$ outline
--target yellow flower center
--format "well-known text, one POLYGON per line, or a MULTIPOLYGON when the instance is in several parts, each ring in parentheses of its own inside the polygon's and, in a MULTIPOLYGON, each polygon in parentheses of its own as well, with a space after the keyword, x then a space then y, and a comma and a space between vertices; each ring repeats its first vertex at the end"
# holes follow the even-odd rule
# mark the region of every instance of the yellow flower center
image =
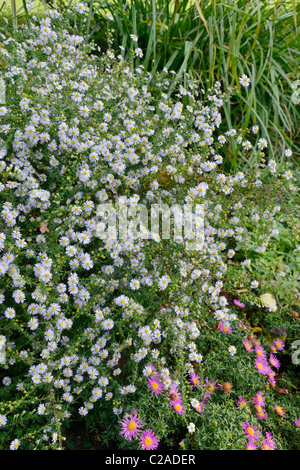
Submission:
POLYGON ((136 425, 135 422, 131 421, 128 426, 128 428, 130 431, 134 431, 132 430, 136 429, 136 425))
POLYGON ((254 434, 254 430, 253 429, 249 427, 248 429, 248 433, 249 435, 253 435, 254 434))
POLYGON ((159 386, 158 387, 158 383, 154 382, 152 382, 152 385, 153 389, 157 390, 159 386))
POLYGON ((180 404, 176 404, 175 407, 177 411, 180 411, 181 409, 181 405, 180 404))
POLYGON ((150 446, 152 442, 152 439, 149 437, 147 437, 144 442, 146 446, 150 446))

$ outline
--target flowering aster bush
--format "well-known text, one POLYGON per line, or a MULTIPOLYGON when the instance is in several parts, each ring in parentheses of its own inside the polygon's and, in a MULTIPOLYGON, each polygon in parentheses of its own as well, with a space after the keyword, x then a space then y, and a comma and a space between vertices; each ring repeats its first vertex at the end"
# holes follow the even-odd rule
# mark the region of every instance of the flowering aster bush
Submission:
POLYGON ((285 163, 266 162, 266 142, 259 140, 256 150, 237 129, 221 130, 221 108, 233 90, 222 92, 220 82, 206 92, 186 76, 186 86, 178 85, 178 94, 168 99, 169 71, 155 81, 139 67, 135 70, 109 50, 99 56, 93 55, 93 45, 86 45, 76 29, 57 10, 48 10, 45 17, 6 35, 1 33, 1 75, 6 87, 6 102, 0 106, 0 171, 0 260, 1 344, 6 350, 6 361, 0 369, 0 446, 5 449, 62 449, 70 420, 82 418, 93 429, 99 428, 105 439, 117 439, 121 448, 154 450, 161 445, 176 446, 184 437, 184 446, 195 448, 225 447, 222 432, 226 434, 226 447, 246 448, 245 431, 251 445, 256 446, 255 438, 267 435, 262 447, 287 446, 283 438, 271 436, 276 420, 284 420, 282 426, 295 428, 293 409, 280 413, 280 399, 274 395, 278 357, 285 345, 278 337, 273 345, 250 334, 244 308, 246 300, 227 293, 238 286, 232 259, 238 251, 241 270, 249 275, 250 303, 260 306, 255 293, 259 283, 251 275, 251 261, 246 257, 249 249, 262 253, 275 233, 274 222, 284 210, 284 194, 294 192, 293 175, 285 170, 285 163), (117 204, 121 196, 127 198, 128 208, 142 202, 147 208, 154 204, 203 204, 205 209, 205 241, 201 250, 187 251, 182 240, 128 238, 101 240, 98 235, 97 205, 106 202, 117 204), (229 175, 221 168, 227 145, 239 148, 240 162, 252 154, 252 170, 246 174, 241 170, 229 175), (264 388, 265 400, 253 402, 266 408, 271 418, 248 404, 264 388), (255 432, 251 433, 248 423, 250 415, 255 432), (268 194, 268 209, 263 201, 268 194))

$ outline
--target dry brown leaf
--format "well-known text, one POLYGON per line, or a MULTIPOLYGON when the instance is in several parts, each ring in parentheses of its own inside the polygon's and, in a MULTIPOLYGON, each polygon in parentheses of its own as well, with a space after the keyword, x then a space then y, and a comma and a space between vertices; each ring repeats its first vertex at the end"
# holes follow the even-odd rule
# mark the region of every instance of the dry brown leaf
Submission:
POLYGON ((49 232, 49 230, 46 223, 42 222, 39 227, 41 233, 49 232))
POLYGON ((289 393, 287 389, 285 388, 279 388, 277 385, 276 387, 276 391, 280 394, 287 394, 289 393))

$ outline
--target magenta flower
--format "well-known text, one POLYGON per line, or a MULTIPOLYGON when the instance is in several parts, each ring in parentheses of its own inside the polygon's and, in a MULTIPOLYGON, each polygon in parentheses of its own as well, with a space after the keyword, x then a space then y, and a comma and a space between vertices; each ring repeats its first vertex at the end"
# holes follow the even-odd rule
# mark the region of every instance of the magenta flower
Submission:
POLYGON ((272 433, 266 432, 266 437, 263 442, 262 445, 261 450, 274 450, 276 449, 276 445, 274 440, 271 434, 272 433))
POLYGON ((141 449, 144 450, 153 450, 157 449, 159 442, 158 436, 156 436, 152 430, 147 430, 143 432, 143 433, 140 437, 140 441, 141 449))
POLYGON ((267 366, 267 374, 269 378, 269 380, 274 381, 276 373, 276 372, 271 369, 271 367, 267 366))
POLYGON ((268 414, 263 410, 259 411, 256 414, 257 418, 260 420, 267 420, 268 418, 268 414))
POLYGON ((174 410, 180 415, 183 415, 185 413, 181 400, 177 400, 177 401, 173 403, 174 410))
POLYGON ((281 416, 285 416, 285 412, 282 408, 282 407, 276 404, 274 407, 275 410, 277 414, 281 416))
POLYGON ((248 441, 245 451, 246 450, 255 450, 257 449, 257 445, 251 440, 248 441))
POLYGON ((213 382, 212 380, 208 380, 208 377, 205 377, 206 387, 207 391, 211 394, 212 393, 216 390, 219 390, 221 385, 217 384, 217 380, 213 382))
POLYGON ((284 343, 283 342, 283 341, 278 338, 273 342, 274 346, 278 349, 276 350, 282 351, 285 347, 284 343))
POLYGON ((251 440, 259 440, 260 438, 260 432, 257 427, 250 425, 248 421, 247 421, 243 423, 243 430, 247 438, 251 440))
POLYGON ((265 375, 266 374, 268 373, 268 365, 264 359, 257 358, 255 361, 255 366, 260 373, 265 375))
POLYGON ((266 359, 267 357, 266 351, 264 349, 261 345, 257 345, 259 346, 256 346, 255 350, 257 357, 266 359))
POLYGON ((193 372, 190 376, 190 382, 193 384, 195 388, 199 388, 200 384, 200 380, 198 375, 197 374, 193 372))
POLYGON ((230 334, 232 333, 232 329, 228 326, 222 322, 219 322, 218 328, 219 326, 219 329, 223 332, 221 333, 230 334))
POLYGON ((233 301, 235 305, 239 306, 241 308, 245 308, 245 304, 236 299, 233 300, 233 301))
POLYGON ((242 341, 245 348, 247 352, 251 352, 253 351, 252 344, 252 343, 245 339, 242 341))
POLYGON ((265 396, 264 398, 263 393, 262 391, 258 391, 255 396, 254 398, 253 396, 253 402, 261 406, 265 406, 265 396))
POLYGON ((238 409, 242 409, 246 407, 246 406, 249 402, 244 398, 240 396, 239 395, 239 399, 237 401, 237 405, 238 409))
POLYGON ((122 429, 120 433, 124 435, 125 439, 131 441, 132 438, 137 438, 140 433, 143 426, 141 422, 135 413, 130 414, 132 415, 126 416, 120 421, 120 424, 122 429))
POLYGON ((195 408, 198 413, 203 414, 204 409, 204 405, 203 402, 199 402, 196 408, 195 408))
POLYGON ((274 379, 275 378, 269 375, 269 379, 268 379, 270 386, 274 389, 276 385, 276 380, 274 379))
POLYGON ((155 395, 159 395, 163 393, 163 383, 159 380, 158 375, 153 376, 155 377, 148 378, 148 385, 149 387, 155 395))
POLYGON ((256 403, 255 405, 256 415, 259 420, 266 420, 268 418, 268 414, 265 411, 262 405, 256 403))
POLYGON ((294 421, 297 427, 300 428, 300 416, 299 419, 295 419, 294 421))
POLYGON ((178 387, 173 384, 171 386, 170 394, 171 400, 168 402, 172 405, 173 405, 178 401, 182 402, 181 401, 181 395, 180 395, 178 387))
POLYGON ((280 367, 280 361, 272 354, 270 354, 270 356, 269 361, 271 365, 277 369, 281 368, 280 367))

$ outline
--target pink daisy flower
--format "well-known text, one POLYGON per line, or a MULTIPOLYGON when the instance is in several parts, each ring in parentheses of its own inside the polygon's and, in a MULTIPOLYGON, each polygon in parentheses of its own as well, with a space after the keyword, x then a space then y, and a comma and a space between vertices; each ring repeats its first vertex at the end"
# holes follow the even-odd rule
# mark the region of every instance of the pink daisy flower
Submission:
POLYGON ((239 395, 239 399, 237 401, 237 405, 238 409, 244 409, 246 407, 249 402, 244 398, 240 396, 239 395))
POLYGON ((283 416, 285 416, 285 411, 280 406, 276 404, 274 407, 274 408, 278 415, 283 416))
POLYGON ((232 329, 228 326, 222 322, 219 322, 218 328, 220 329, 222 333, 229 334, 233 333, 232 332, 232 329))
POLYGON ((251 440, 248 441, 245 451, 246 450, 255 450, 257 449, 257 445, 251 440))
POLYGON ((242 341, 245 348, 247 352, 252 352, 253 350, 252 343, 247 340, 243 339, 245 340, 242 341))
POLYGON ((261 406, 264 406, 265 404, 265 396, 264 398, 263 393, 262 391, 258 391, 255 396, 254 398, 253 396, 253 402, 261 406))
POLYGON ((273 342, 273 343, 277 350, 282 351, 285 347, 284 343, 283 342, 283 341, 278 338, 273 342))
POLYGON ((212 393, 216 390, 219 390, 220 386, 219 383, 217 386, 217 379, 214 383, 211 379, 209 382, 208 377, 205 377, 206 387, 207 391, 211 394, 212 393))
POLYGON ((271 434, 272 433, 266 432, 266 437, 263 442, 262 445, 261 450, 274 450, 276 449, 276 445, 274 440, 271 434))
POLYGON ((271 369, 271 367, 267 366, 267 372, 266 372, 269 378, 269 381, 274 381, 272 382, 276 383, 275 378, 276 372, 271 369))
POLYGON ((236 299, 233 300, 233 301, 235 305, 239 306, 241 308, 245 308, 245 304, 236 299))
POLYGON ((280 367, 280 363, 278 359, 272 354, 270 354, 270 356, 269 361, 271 365, 277 369, 281 368, 280 367))
POLYGON ((159 440, 152 430, 145 430, 140 437, 140 441, 141 449, 144 450, 153 450, 157 449, 159 442, 159 440))
POLYGON ((243 430, 247 438, 251 440, 256 440, 260 439, 260 432, 257 427, 250 425, 248 421, 247 421, 243 423, 243 430))
POLYGON ((203 414, 204 409, 204 405, 203 402, 199 402, 196 408, 195 408, 198 413, 203 414))
POLYGON ((131 441, 132 438, 137 438, 140 433, 143 426, 141 422, 135 413, 130 414, 132 415, 126 416, 120 421, 120 424, 122 429, 120 433, 124 435, 125 439, 131 441))
POLYGON ((200 380, 199 376, 195 373, 193 372, 190 376, 190 381, 194 386, 195 388, 199 388, 200 384, 200 380))
POLYGON ((179 415, 183 415, 185 412, 183 406, 181 402, 181 400, 177 400, 173 405, 174 409, 179 415))
POLYGON ((256 411, 257 409, 256 415, 259 420, 266 420, 268 419, 268 415, 265 411, 260 405, 256 405, 256 411))
POLYGON ((298 420, 296 418, 294 421, 297 427, 300 428, 300 416, 298 420))
POLYGON ((148 384, 149 388, 153 391, 154 394, 158 395, 163 393, 163 384, 159 379, 157 375, 156 376, 149 378, 148 379, 148 384))
POLYGON ((178 401, 182 402, 181 401, 181 395, 180 395, 178 387, 173 384, 171 386, 170 394, 171 400, 168 402, 172 405, 178 401))
POLYGON ((268 370, 268 366, 264 359, 257 358, 255 361, 255 366, 260 373, 263 374, 267 374, 268 370))
POLYGON ((271 377, 269 374, 269 378, 268 380, 270 385, 272 389, 275 389, 276 383, 276 379, 275 381, 274 377, 271 377))
POLYGON ((257 346, 256 345, 255 351, 258 358, 262 358, 266 359, 267 357, 266 351, 264 349, 261 345, 257 346))

